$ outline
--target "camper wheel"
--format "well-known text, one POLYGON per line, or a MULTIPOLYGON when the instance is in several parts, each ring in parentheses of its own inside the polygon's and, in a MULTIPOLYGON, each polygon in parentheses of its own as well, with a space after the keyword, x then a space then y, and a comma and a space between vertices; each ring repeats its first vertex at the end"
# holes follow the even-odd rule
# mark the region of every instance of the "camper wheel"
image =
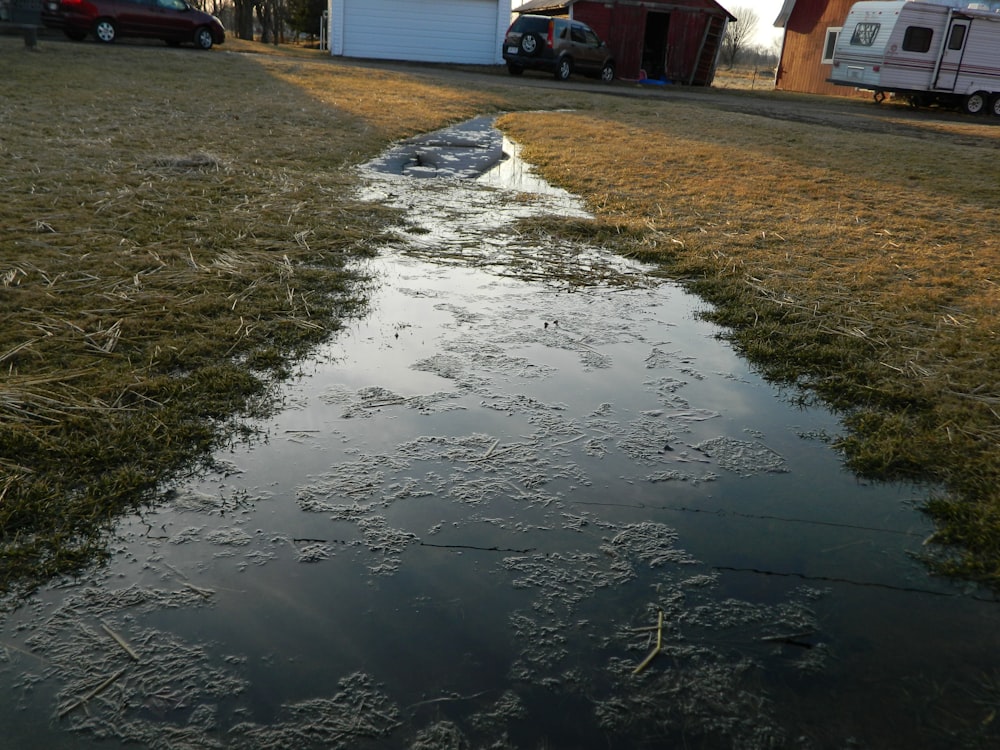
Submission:
POLYGON ((876 90, 873 94, 873 99, 876 104, 881 104, 885 100, 886 96, 885 92, 880 90, 876 90))
POLYGON ((965 113, 974 115, 982 113, 986 110, 987 104, 988 96, 985 92, 979 91, 965 97, 962 101, 962 108, 965 113))
POLYGON ((1000 94, 995 94, 990 97, 989 112, 991 115, 1000 117, 1000 94))

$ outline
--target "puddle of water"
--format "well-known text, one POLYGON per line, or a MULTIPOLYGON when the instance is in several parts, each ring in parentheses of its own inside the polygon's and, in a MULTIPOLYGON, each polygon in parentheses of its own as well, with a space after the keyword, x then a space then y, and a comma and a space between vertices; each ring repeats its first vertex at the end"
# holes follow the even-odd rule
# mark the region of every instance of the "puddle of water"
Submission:
MULTIPOLYGON (((911 505, 917 494, 903 487, 866 485, 843 471, 824 438, 840 428, 825 411, 795 409, 750 370, 697 314, 702 305, 676 286, 653 281, 642 268, 586 248, 538 248, 510 233, 515 219, 536 210, 583 214, 581 205, 555 190, 526 200, 493 173, 477 181, 411 180, 372 174, 367 196, 411 208, 407 250, 370 262, 375 284, 370 316, 354 322, 287 390, 285 408, 262 427, 267 439, 220 454, 214 474, 178 485, 164 506, 121 524, 113 563, 79 582, 52 586, 20 610, 0 614, 0 673, 11 699, 0 706, 0 719, 14 747, 148 746, 179 747, 465 748, 470 747, 962 747, 996 740, 998 609, 930 578, 910 557, 931 529, 911 505), (583 267, 599 269, 602 283, 584 288, 566 281, 583 267), (660 652, 636 674, 659 640, 660 652)), ((513 158, 503 169, 525 171, 513 158)))

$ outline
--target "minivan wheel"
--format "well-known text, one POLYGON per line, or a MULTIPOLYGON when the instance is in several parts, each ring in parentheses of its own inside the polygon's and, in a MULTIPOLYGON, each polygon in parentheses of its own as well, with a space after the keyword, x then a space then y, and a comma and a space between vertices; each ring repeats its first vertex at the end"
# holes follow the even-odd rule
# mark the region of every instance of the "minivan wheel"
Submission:
POLYGON ((613 81, 615 77, 615 72, 613 64, 607 63, 602 67, 600 77, 603 82, 609 83, 613 81))
POLYGON ((109 19, 103 18, 97 20, 94 25, 94 35, 97 40, 103 43, 111 43, 115 41, 116 37, 116 25, 109 19))
POLYGON ((206 27, 201 27, 195 31, 194 42, 196 47, 203 50, 208 50, 212 48, 213 44, 213 39, 210 29, 206 27))
POLYGON ((572 72, 572 62, 567 56, 558 61, 557 67, 555 71, 555 76, 557 80, 564 81, 568 79, 572 72))
POLYGON ((522 36, 520 43, 521 51, 527 55, 536 55, 541 50, 542 46, 541 38, 535 33, 527 33, 522 36))

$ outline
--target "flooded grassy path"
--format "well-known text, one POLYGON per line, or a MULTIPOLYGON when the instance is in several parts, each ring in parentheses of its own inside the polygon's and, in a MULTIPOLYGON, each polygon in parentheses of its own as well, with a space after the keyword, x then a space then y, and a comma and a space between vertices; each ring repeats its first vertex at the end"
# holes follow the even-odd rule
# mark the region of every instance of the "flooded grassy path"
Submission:
MULTIPOLYGON (((367 173, 366 197, 408 209, 401 243, 370 263, 371 309, 307 364, 257 441, 219 455, 215 473, 176 485, 165 506, 121 523, 113 561, 81 582, 51 586, 18 611, 0 615, 0 673, 10 696, 0 715, 13 747, 315 747, 319 748, 986 747, 997 741, 999 608, 985 594, 932 579, 912 557, 932 527, 915 509, 921 489, 863 484, 843 470, 828 441, 840 428, 832 414, 798 407, 757 376, 698 314, 702 303, 643 269, 592 248, 542 244, 515 231, 516 219, 541 213, 584 215, 572 197, 545 187, 513 159, 479 181, 367 173)), ((460 133, 459 150, 491 148, 496 137, 481 122, 460 133)), ((396 166, 431 164, 424 148, 455 148, 455 139, 394 155, 396 166)))

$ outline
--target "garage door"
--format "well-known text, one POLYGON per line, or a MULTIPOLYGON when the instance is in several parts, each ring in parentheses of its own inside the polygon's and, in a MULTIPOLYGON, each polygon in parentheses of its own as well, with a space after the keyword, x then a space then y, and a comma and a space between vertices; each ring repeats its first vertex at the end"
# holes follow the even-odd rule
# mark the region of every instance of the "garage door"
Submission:
MULTIPOLYGON (((500 63, 500 34, 505 30, 509 20, 509 3, 496 0, 343 0, 342 29, 331 28, 331 39, 342 40, 342 54, 351 57, 479 64, 500 63), (504 19, 497 17, 503 8, 507 9, 504 19)), ((333 2, 330 25, 335 26, 337 21, 336 2, 333 2)))

